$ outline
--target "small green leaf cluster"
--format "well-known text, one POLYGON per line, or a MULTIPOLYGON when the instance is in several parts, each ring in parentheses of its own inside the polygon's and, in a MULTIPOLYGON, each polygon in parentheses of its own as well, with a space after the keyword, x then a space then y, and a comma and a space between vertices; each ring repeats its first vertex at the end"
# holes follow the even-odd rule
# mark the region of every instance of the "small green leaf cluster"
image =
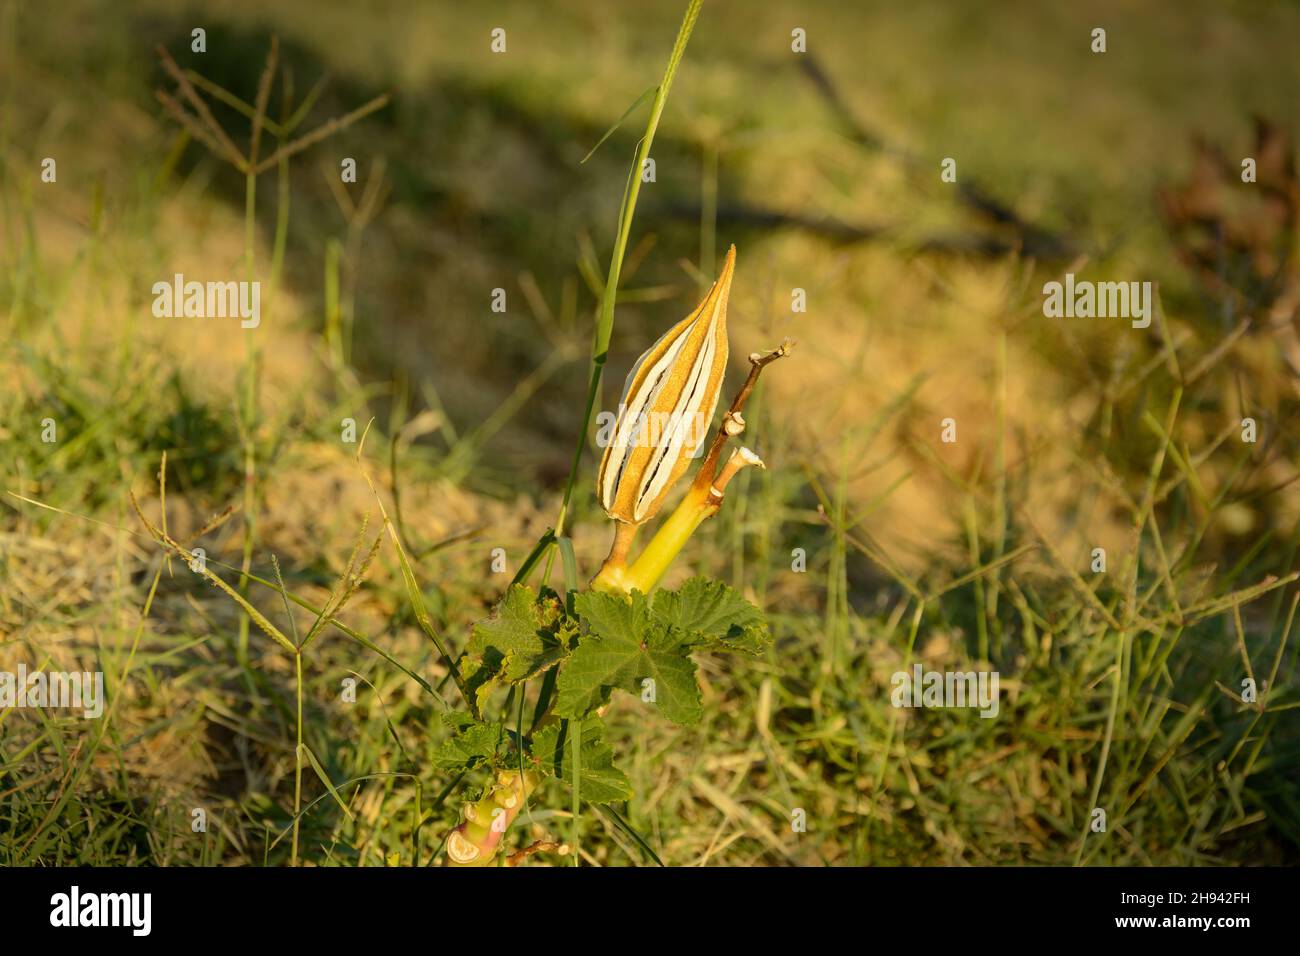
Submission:
POLYGON ((726 584, 696 576, 677 590, 658 590, 651 597, 634 590, 629 596, 597 592, 572 593, 565 598, 551 590, 512 585, 491 616, 475 625, 463 671, 480 714, 495 688, 518 685, 544 676, 537 719, 523 739, 504 722, 490 723, 464 711, 444 716, 452 733, 433 757, 438 769, 461 771, 484 765, 497 769, 519 767, 521 749, 526 767, 572 782, 570 733, 575 726, 580 730, 579 780, 583 799, 596 804, 627 800, 633 795, 626 776, 615 766, 612 748, 604 741, 605 727, 597 711, 609 702, 615 689, 635 694, 677 725, 696 725, 703 712, 693 653, 735 651, 759 655, 770 645, 770 632, 763 612, 726 584))

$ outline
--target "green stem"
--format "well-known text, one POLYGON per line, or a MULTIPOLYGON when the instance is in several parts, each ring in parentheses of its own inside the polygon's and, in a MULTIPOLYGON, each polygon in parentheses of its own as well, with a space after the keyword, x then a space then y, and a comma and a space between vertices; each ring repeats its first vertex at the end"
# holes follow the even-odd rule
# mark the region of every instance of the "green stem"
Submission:
POLYGON ((555 527, 556 537, 564 535, 571 501, 594 407, 597 398, 612 331, 617 290, 641 183, 641 171, 648 156, 671 85, 704 0, 691 0, 680 28, 662 80, 656 92, 645 134, 640 141, 625 191, 607 278, 602 294, 600 310, 593 339, 592 365, 583 424, 580 429, 564 496, 555 527))
MULTIPOLYGON (((256 354, 253 336, 248 336, 245 340, 245 359, 243 371, 243 393, 240 405, 241 430, 243 441, 243 530, 241 572, 238 587, 239 595, 247 597, 256 530, 256 453, 254 441, 256 393, 256 354)), ((256 175, 251 170, 246 174, 245 219, 245 265, 247 282, 254 282, 256 175)), ((250 632, 250 618, 245 614, 240 617, 237 655, 242 668, 247 675, 250 632)))
POLYGON ((580 866, 581 810, 580 776, 581 772, 581 738, 582 720, 569 721, 571 736, 572 758, 571 805, 572 809, 571 838, 575 867, 580 866))
POLYGON ((627 573, 627 558, 636 535, 639 529, 639 525, 618 521, 614 521, 615 535, 609 554, 592 584, 596 586, 597 582, 610 587, 601 587, 602 590, 627 590, 621 585, 627 573))
MULTIPOLYGON (((717 469, 718 454, 723 446, 716 441, 691 486, 679 504, 663 523, 639 557, 628 568, 623 565, 617 537, 611 557, 591 584, 594 590, 629 593, 634 589, 646 594, 650 593, 699 525, 720 510, 727 486, 742 469, 751 466, 765 467, 759 458, 746 448, 736 450, 721 469, 717 469)), ((743 390, 727 417, 737 416, 748 392, 743 390)), ((727 434, 725 425, 718 434, 724 441, 727 434)), ((624 553, 630 542, 630 536, 623 545, 624 553)), ((750 385, 757 375, 752 371, 750 385)))
POLYGON ((493 863, 504 840, 505 834, 530 795, 542 781, 541 775, 533 771, 500 771, 497 776, 497 782, 482 799, 465 804, 464 821, 448 836, 446 862, 448 866, 484 867, 493 863))
POLYGON ((273 310, 283 272, 283 265, 287 243, 287 234, 290 210, 290 183, 288 158, 279 160, 277 174, 277 201, 276 224, 271 264, 270 283, 270 294, 267 298, 268 306, 273 310))
POLYGON ((302 788, 303 717, 303 699, 302 654, 300 649, 295 656, 297 714, 296 718, 297 730, 297 742, 295 750, 295 784, 294 813, 292 839, 292 865, 296 867, 298 863, 299 839, 299 826, 302 788))
POLYGON ((332 238, 326 241, 325 252, 324 286, 325 300, 325 321, 324 332, 327 349, 336 377, 340 376, 344 364, 340 326, 339 283, 339 263, 341 246, 337 239, 332 238))
POLYGON ((624 568, 606 566, 592 583, 594 590, 629 592, 634 589, 646 594, 650 593, 700 524, 719 510, 721 498, 712 499, 708 489, 692 486, 674 511, 662 523, 650 541, 631 565, 624 568))

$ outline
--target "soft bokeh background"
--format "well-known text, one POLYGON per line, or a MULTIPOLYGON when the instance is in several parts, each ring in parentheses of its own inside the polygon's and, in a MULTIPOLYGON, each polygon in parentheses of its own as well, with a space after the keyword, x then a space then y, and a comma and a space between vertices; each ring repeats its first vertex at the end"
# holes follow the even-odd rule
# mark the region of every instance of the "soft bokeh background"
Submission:
MULTIPOLYGON (((1293 3, 893 4, 707 2, 668 101, 635 220, 602 407, 644 346, 694 305, 730 242, 739 252, 730 321, 737 382, 747 353, 796 338, 797 352, 765 374, 747 438, 767 460, 673 571, 675 581, 702 570, 742 587, 773 615, 776 648, 768 660, 706 663, 706 724, 683 731, 616 701, 607 717, 638 795, 625 815, 667 863, 1273 862, 1296 859, 1300 803, 1294 638, 1286 642, 1300 511, 1296 317, 1300 7, 1293 3), (888 706, 890 674, 912 658, 936 668, 991 665, 1003 673, 1004 712, 993 722, 962 712, 901 713, 888 706), (1162 313, 1145 332, 1119 319, 1044 319, 1041 286, 1068 271, 1084 279, 1158 282, 1162 313), (1246 675, 1269 681, 1267 708, 1234 700, 1246 675), (1111 831, 1079 843, 1092 805, 1108 807, 1111 831), (1107 548, 1110 578, 1089 571, 1094 547, 1107 548), (1243 156, 1258 158, 1259 183, 1239 182, 1243 156), (794 807, 809 811, 809 833, 789 832, 794 807), (1241 418, 1258 421, 1259 442, 1240 441, 1241 418), (940 443, 942 419, 956 419, 957 444, 940 443), (958 183, 939 180, 944 157, 957 160, 958 183), (1093 28, 1107 29, 1107 52, 1090 52, 1093 28), (806 549, 808 572, 791 572, 792 549, 806 549), (808 53, 791 52, 793 28, 806 30, 808 53)), ((167 521, 179 537, 242 497, 244 464, 237 403, 251 334, 259 348, 255 572, 268 576, 276 554, 290 589, 320 604, 375 501, 339 432, 341 418, 370 421, 369 466, 398 512, 436 623, 457 647, 509 580, 489 570, 490 550, 505 548, 511 572, 555 517, 582 411, 592 323, 644 105, 583 164, 590 147, 661 74, 685 4, 294 2, 7 3, 2 12, 0 315, 5 321, 0 609, 0 660, 85 662, 128 676, 106 732, 57 716, 3 715, 2 862, 282 862, 292 787, 291 663, 212 588, 166 572, 144 625, 139 618, 159 558, 130 511, 128 489, 157 517, 159 456, 168 452, 167 521), (242 279, 246 250, 244 177, 180 132, 153 93, 173 89, 154 47, 251 103, 273 33, 281 44, 272 118, 326 77, 302 130, 391 92, 388 105, 259 178, 252 239, 265 316, 255 333, 223 320, 153 318, 150 287, 161 279, 242 279), (195 805, 220 821, 204 839, 186 826, 195 805), (325 336, 334 319, 351 332, 340 363, 325 336), (357 159, 358 184, 338 185, 341 158, 357 159), (41 158, 57 158, 58 183, 40 182, 41 158), (59 422, 59 444, 39 441, 45 416, 59 422), (190 52, 192 28, 207 30, 207 53, 190 52), (489 51, 494 27, 506 29, 506 53, 489 51)), ((380 659, 332 633, 311 665, 311 744, 355 806, 351 820, 324 798, 309 818, 311 863, 431 862, 456 798, 437 808, 413 851, 413 819, 445 785, 421 758, 437 743, 439 702, 380 659), (375 685, 350 711, 334 701, 349 671, 375 685)), ((349 611, 352 625, 419 674, 439 675, 387 549, 349 611)), ((579 482, 575 546, 588 574, 609 544, 591 489, 597 455, 589 448, 579 482)), ((626 835, 593 813, 584 857, 612 865, 647 859, 626 835)), ((238 516, 209 537, 209 554, 238 568, 244 532, 238 516)), ((535 835, 557 832, 568 807, 557 788, 539 798, 535 835)), ((248 121, 217 102, 214 114, 242 147, 248 121)))

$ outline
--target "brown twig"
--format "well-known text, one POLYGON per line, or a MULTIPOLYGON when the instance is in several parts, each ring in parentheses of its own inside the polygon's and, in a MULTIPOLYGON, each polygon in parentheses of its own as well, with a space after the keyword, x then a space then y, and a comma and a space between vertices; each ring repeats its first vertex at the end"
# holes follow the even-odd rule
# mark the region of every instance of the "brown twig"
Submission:
POLYGON ((212 137, 209 131, 198 121, 188 113, 184 109, 175 99, 162 90, 155 90, 156 97, 167 110, 185 129, 192 136, 216 155, 224 156, 224 149, 212 137))
POLYGON ((532 844, 508 855, 505 861, 506 867, 516 867, 527 857, 540 852, 555 852, 562 857, 570 853, 570 849, 566 844, 549 841, 537 841, 532 844))
POLYGON ((763 369, 771 363, 789 354, 796 343, 787 338, 778 348, 764 353, 752 353, 749 357, 751 367, 747 377, 724 416, 703 463, 693 482, 693 488, 699 490, 711 486, 715 478, 722 450, 728 440, 742 433, 745 427, 742 411, 752 392, 763 369))
MULTIPOLYGON (((242 154, 218 122, 186 73, 178 66, 165 47, 158 45, 157 52, 164 69, 176 82, 185 99, 192 105, 197 118, 188 114, 177 100, 160 89, 156 94, 158 99, 183 126, 210 150, 228 161, 244 174, 256 176, 274 167, 282 161, 333 135, 388 104, 391 96, 386 93, 342 116, 333 118, 314 130, 280 147, 263 160, 258 160, 263 128, 286 133, 301 121, 305 108, 313 101, 323 83, 318 83, 296 113, 282 124, 275 124, 265 115, 278 61, 278 38, 273 35, 252 111, 250 147, 248 157, 242 154)), ((214 96, 244 112, 248 107, 240 99, 205 79, 201 84, 214 96)), ((380 194, 367 194, 371 214, 381 200, 380 194)))
MULTIPOLYGON (((185 75, 198 89, 238 112, 247 119, 251 121, 256 113, 254 107, 236 95, 191 69, 185 69, 185 75)), ((289 131, 266 115, 263 120, 264 128, 278 138, 285 137, 289 131)))
POLYGON ((178 66, 164 46, 158 45, 156 49, 164 68, 174 79, 187 100, 192 104, 200 119, 220 145, 220 152, 225 154, 225 158, 243 172, 247 172, 248 163, 214 117, 206 103, 198 94, 183 71, 178 66))
POLYGON ((266 115, 266 109, 278 59, 278 37, 273 34, 264 69, 260 78, 254 106, 254 116, 252 121, 249 158, 249 165, 256 163, 260 145, 261 135, 266 115))
POLYGON ((332 119, 309 133, 280 148, 255 166, 253 170, 255 174, 259 174, 275 166, 280 160, 296 154, 387 105, 390 99, 390 94, 385 93, 345 115, 332 119))
POLYGON ((192 543, 222 526, 234 515, 239 511, 239 504, 230 504, 220 512, 215 514, 198 530, 188 536, 187 543, 192 543))

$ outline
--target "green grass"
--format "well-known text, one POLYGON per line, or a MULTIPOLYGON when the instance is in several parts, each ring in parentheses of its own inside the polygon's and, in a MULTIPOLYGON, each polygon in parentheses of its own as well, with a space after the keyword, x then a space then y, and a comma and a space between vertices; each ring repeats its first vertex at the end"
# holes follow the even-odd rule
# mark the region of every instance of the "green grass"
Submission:
MULTIPOLYGON (((5 6, 25 30, 22 56, 6 57, 6 103, 20 80, 77 121, 103 152, 78 163, 74 132, 28 103, 0 119, 0 371, 12 385, 0 393, 0 664, 104 670, 111 702, 101 722, 50 711, 0 711, 0 865, 434 865, 461 804, 488 781, 431 771, 445 711, 462 706, 450 661, 561 512, 580 581, 592 575, 609 542, 590 489, 596 459, 588 443, 568 481, 584 399, 610 400, 581 362, 593 329, 614 376, 692 297, 736 229, 746 289, 731 320, 739 356, 789 332, 787 286, 807 285, 816 308, 793 331, 801 346, 761 386, 746 415, 769 471, 743 473, 673 573, 708 572, 742 589, 770 613, 776 645, 763 660, 703 659, 704 721, 688 730, 648 715, 636 699, 616 696, 603 721, 637 797, 609 815, 544 785, 516 824, 511 843, 569 839, 581 865, 1294 864, 1300 839, 1296 519, 1293 385, 1256 337, 1215 356, 1215 325, 1156 228, 1123 229, 1156 179, 1148 159, 1197 117, 1222 137, 1241 127, 1227 87, 1278 108, 1234 11, 1215 13, 1225 84, 1199 106, 1177 88, 1191 61, 1165 49, 1147 65, 1111 27, 1121 69, 1092 83, 1136 83, 1123 114, 1164 124, 1106 146, 1114 94, 1091 93, 1071 120, 1057 111, 1089 60, 1062 71, 1030 42, 1064 13, 1017 32, 1001 20, 1014 69, 960 25, 921 8, 860 26, 880 41, 879 84, 846 80, 853 109, 923 156, 969 140, 961 162, 1025 213, 1086 238, 1124 235, 1099 268, 1166 270, 1168 334, 1142 339, 1041 326, 1033 262, 917 255, 911 233, 858 247, 729 223, 728 207, 810 208, 851 221, 913 220, 919 230, 973 227, 932 182, 848 145, 794 72, 766 81, 793 14, 765 11, 750 35, 773 38, 768 54, 740 42, 737 7, 706 3, 654 141, 661 178, 626 231, 615 214, 644 115, 635 114, 580 168, 577 161, 661 72, 681 11, 675 3, 628 25, 507 8, 513 55, 486 64, 467 50, 484 25, 465 13, 435 32, 412 10, 427 57, 364 56, 396 41, 353 24, 346 6, 276 13, 300 97, 327 63, 336 69, 307 126, 395 89, 394 105, 333 141, 324 155, 379 145, 390 190, 357 225, 306 153, 256 194, 152 112, 152 42, 180 51, 181 19, 155 22, 146 43, 92 18, 74 52, 107 65, 103 90, 86 90, 27 6, 5 6), (277 274, 275 307, 254 360, 239 335, 195 341, 193 326, 150 323, 146 291, 192 245, 212 272, 277 274), (1002 680, 1001 714, 892 708, 890 676, 917 661, 932 669, 997 668, 1002 680), (946 93, 970 69, 1005 88, 1000 101, 957 108, 946 93), (936 438, 953 391, 972 398, 955 449, 936 438), (33 186, 28 167, 48 150, 61 156, 58 192, 33 186), (177 548, 201 547, 227 591, 188 570, 177 548), (1266 424, 1259 447, 1238 442, 1235 423, 1252 411, 1266 424), (502 285, 512 298, 507 317, 488 315, 480 291, 502 285), (1093 576, 1088 554, 1104 532, 1109 570, 1093 576), (1236 698, 1246 675, 1265 688, 1257 705, 1236 698), (339 442, 342 418, 356 420, 362 447, 339 442), (977 355, 968 369, 944 365, 945 350, 977 355), (1098 131, 1057 148, 1071 122, 1098 131), (507 573, 488 571, 494 547, 507 550, 507 573), (40 441, 44 418, 57 420, 59 442, 40 441), (1083 409, 1063 425, 1052 416, 1067 401, 1083 409), (1089 831, 1092 808, 1106 809, 1106 832, 1089 831), (685 222, 665 214, 673 202, 695 206, 685 222), (113 137, 93 116, 119 109, 113 137), (355 50, 332 37, 351 23, 355 50)), ((252 104, 268 26, 238 18, 213 25, 212 77, 252 104)), ((829 7, 813 7, 807 25, 825 64, 853 76, 829 7)), ((1148 45, 1171 23, 1155 13, 1126 23, 1148 45)), ((1247 34, 1265 44, 1290 13, 1279 6, 1247 34)), ((560 587, 567 570, 548 547, 534 570, 560 587)), ((534 698, 491 701, 519 714, 534 698)))

